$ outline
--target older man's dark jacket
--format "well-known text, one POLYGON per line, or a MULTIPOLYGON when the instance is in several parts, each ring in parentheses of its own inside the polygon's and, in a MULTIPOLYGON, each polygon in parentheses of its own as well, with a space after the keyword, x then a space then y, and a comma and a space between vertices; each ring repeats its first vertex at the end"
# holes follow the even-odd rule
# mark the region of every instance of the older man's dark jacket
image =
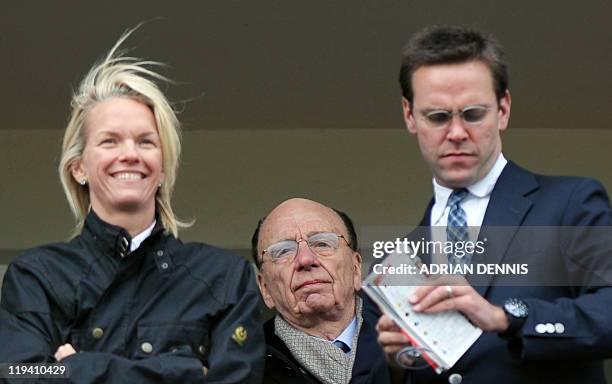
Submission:
MULTIPOLYGON (((266 359, 264 375, 264 384, 304 384, 321 383, 318 379, 305 369, 293 356, 282 340, 274 333, 274 317, 265 323, 264 329, 266 340, 266 359)), ((364 294, 363 301, 363 323, 359 334, 356 354, 352 371, 351 383, 362 383, 373 382, 370 376, 374 372, 378 372, 382 366, 385 370, 383 351, 377 341, 377 333, 375 327, 380 315, 375 305, 364 294)))

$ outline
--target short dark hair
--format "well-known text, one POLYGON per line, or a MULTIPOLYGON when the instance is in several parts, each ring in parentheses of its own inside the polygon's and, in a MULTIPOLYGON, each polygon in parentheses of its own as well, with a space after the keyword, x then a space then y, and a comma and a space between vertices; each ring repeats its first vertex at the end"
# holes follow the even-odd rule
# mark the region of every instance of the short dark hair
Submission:
POLYGON ((490 35, 486 36, 479 32, 463 26, 435 26, 426 28, 415 34, 403 50, 399 75, 399 80, 403 95, 412 106, 414 95, 412 87, 412 76, 419 67, 428 65, 460 63, 476 60, 481 60, 488 66, 492 73, 494 90, 498 101, 503 98, 508 87, 509 78, 501 47, 495 38, 490 35))
MULTIPOLYGON (((356 233, 353 222, 349 216, 345 213, 341 211, 334 208, 331 208, 341 219, 344 225, 348 235, 348 239, 346 239, 349 246, 353 251, 358 251, 358 245, 356 233)), ((259 234, 261 227, 267 216, 265 216, 259 220, 251 240, 251 255, 258 269, 261 268, 262 261, 260 259, 258 255, 258 248, 259 234)))

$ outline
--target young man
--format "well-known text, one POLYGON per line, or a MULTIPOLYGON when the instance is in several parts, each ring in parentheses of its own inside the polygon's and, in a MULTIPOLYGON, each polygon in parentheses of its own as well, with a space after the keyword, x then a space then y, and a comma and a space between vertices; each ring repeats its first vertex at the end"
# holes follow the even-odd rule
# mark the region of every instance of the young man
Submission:
POLYGON ((398 383, 409 377, 410 383, 574 383, 578 382, 605 383, 602 359, 612 356, 612 313, 606 308, 612 300, 612 289, 607 282, 595 284, 584 279, 584 271, 562 269, 578 260, 585 260, 598 252, 604 261, 611 247, 605 242, 587 250, 575 242, 560 243, 559 237, 544 236, 531 243, 521 242, 522 227, 574 227, 609 226, 611 214, 607 193, 598 182, 589 179, 535 175, 503 157, 501 134, 508 126, 511 104, 506 66, 499 45, 491 38, 461 27, 433 27, 416 34, 404 51, 400 75, 404 121, 408 130, 416 138, 423 157, 433 174, 434 196, 420 225, 446 227, 446 240, 458 241, 467 227, 480 227, 480 240, 485 232, 490 233, 486 253, 459 259, 449 253, 448 264, 478 264, 526 263, 530 273, 546 277, 556 272, 569 276, 566 284, 550 284, 549 280, 524 287, 520 283, 499 284, 496 276, 486 276, 475 284, 472 276, 460 277, 464 284, 421 287, 410 300, 415 310, 434 313, 451 309, 458 310, 485 332, 450 371, 437 375, 430 369, 418 371, 401 371, 395 361, 395 353, 409 342, 388 317, 383 316, 378 324, 379 338, 398 383), (504 230, 488 231, 494 226, 504 230))

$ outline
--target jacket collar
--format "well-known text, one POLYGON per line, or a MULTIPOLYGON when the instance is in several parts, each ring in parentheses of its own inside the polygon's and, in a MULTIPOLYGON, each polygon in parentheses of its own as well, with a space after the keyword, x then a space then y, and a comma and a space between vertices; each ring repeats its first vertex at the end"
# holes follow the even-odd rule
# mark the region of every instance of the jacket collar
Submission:
MULTIPOLYGON (((479 240, 487 239, 486 251, 483 255, 483 263, 490 264, 500 264, 505 256, 511 242, 533 205, 529 195, 539 188, 539 184, 534 174, 522 168, 510 161, 499 178, 492 192, 479 235, 479 240)), ((468 280, 483 297, 487 292, 494 275, 484 274, 475 276, 468 280)))
MULTIPOLYGON (((130 253, 130 246, 132 238, 126 229, 103 221, 91 208, 85 220, 84 229, 83 233, 89 233, 98 245, 103 248, 104 252, 114 258, 120 259, 126 256, 130 253)), ((156 213, 156 223, 149 237, 154 237, 165 231, 156 213)))

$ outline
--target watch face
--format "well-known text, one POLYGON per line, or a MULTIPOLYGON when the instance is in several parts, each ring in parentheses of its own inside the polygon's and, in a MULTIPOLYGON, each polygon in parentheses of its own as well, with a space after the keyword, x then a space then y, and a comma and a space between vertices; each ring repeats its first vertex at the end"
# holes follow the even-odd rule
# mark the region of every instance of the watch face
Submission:
POLYGON ((504 308, 506 312, 515 317, 520 318, 525 318, 528 314, 528 308, 526 304, 522 300, 514 298, 509 298, 511 299, 506 300, 504 304, 504 308))

